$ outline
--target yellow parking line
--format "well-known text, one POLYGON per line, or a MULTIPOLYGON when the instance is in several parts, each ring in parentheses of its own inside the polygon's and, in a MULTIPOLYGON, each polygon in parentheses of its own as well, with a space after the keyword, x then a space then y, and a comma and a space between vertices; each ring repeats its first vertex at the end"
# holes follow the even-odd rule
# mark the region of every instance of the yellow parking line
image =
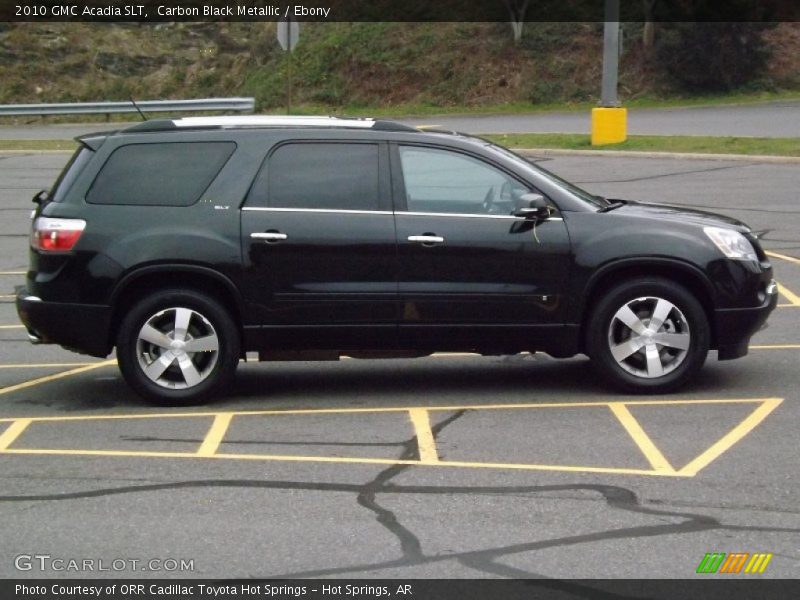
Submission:
MULTIPOLYGON (((620 422, 651 464, 654 469, 636 469, 632 468, 461 461, 443 460, 439 458, 430 424, 429 411, 435 410, 519 408, 519 405, 488 405, 449 407, 415 407, 380 409, 350 409, 287 411, 255 411, 203 413, 175 413, 78 417, 39 417, 0 419, 11 424, 0 436, 0 454, 127 457, 136 458, 191 458, 361 464, 436 466, 460 468, 479 468, 657 476, 692 477, 743 438, 760 423, 783 401, 779 398, 759 398, 755 399, 729 399, 609 402, 579 403, 585 407, 607 406, 620 422), (380 458, 306 456, 218 453, 219 448, 234 416, 242 415, 394 412, 407 411, 416 431, 420 460, 380 458), (138 418, 181 417, 202 417, 213 416, 214 420, 200 448, 195 452, 174 452, 37 448, 9 448, 29 424, 38 422, 138 418), (658 406, 714 404, 733 404, 737 403, 759 403, 758 407, 737 426, 684 467, 676 471, 649 437, 629 410, 630 406, 658 406)), ((525 408, 539 408, 546 407, 571 408, 577 405, 566 403, 554 403, 550 405, 530 404, 525 408)))
POLYGON ((693 476, 717 458, 749 433, 769 415, 776 408, 781 404, 782 399, 765 399, 751 414, 704 452, 678 471, 682 475, 693 476))
MULTIPOLYGON (((388 407, 354 408, 302 409, 247 411, 230 411, 234 416, 265 415, 339 414, 407 412, 420 408, 430 411, 489 410, 547 408, 568 408, 607 407, 611 402, 563 402, 561 403, 530 403, 508 404, 440 406, 424 407, 388 407)), ((214 417, 222 412, 200 412, 150 413, 77 416, 32 417, 32 421, 41 422, 87 420, 171 418, 200 417, 214 417)), ((628 406, 640 406, 653 405, 662 406, 677 405, 762 403, 768 401, 782 401, 782 398, 746 398, 742 399, 659 400, 627 401, 622 403, 628 406)), ((116 362, 112 360, 99 363, 95 363, 92 367, 102 366, 116 362)), ((49 377, 65 376, 79 372, 75 370, 49 377)), ((15 418, 0 418, 0 422, 17 420, 15 418)), ((1 388, 0 394, 5 393, 6 388, 1 388)), ((34 382, 41 383, 40 379, 34 382)))
POLYGON ((0 395, 9 393, 42 384, 47 382, 72 376, 80 373, 117 363, 113 360, 103 361, 96 363, 55 374, 42 377, 5 387, 0 388, 0 395))
POLYGON ((3 454, 28 455, 97 456, 140 458, 182 458, 236 460, 295 462, 337 463, 376 465, 400 465, 438 467, 500 469, 571 472, 682 477, 690 475, 674 472, 664 472, 649 470, 606 467, 504 463, 493 463, 454 461, 425 462, 413 460, 351 457, 239 454, 227 454, 217 453, 210 456, 201 456, 195 453, 175 452, 130 451, 53 449, 37 449, 22 448, 0 451, 3 454))
POLYGON ((15 295, 11 294, 7 294, 5 295, 0 295, 0 299, 4 300, 9 299, 14 299, 15 297, 15 295))
POLYGON ((409 409, 409 414, 416 433, 420 462, 427 464, 439 462, 439 459, 434 437, 431 429, 429 415, 427 410, 421 408, 409 409))
POLYGON ((0 276, 24 275, 25 275, 27 271, 2 271, 1 273, 0 271, 0 276))
POLYGON ((800 349, 800 344, 778 344, 774 345, 754 345, 748 347, 751 349, 756 350, 779 349, 800 349))
POLYGON ((780 295, 781 295, 789 301, 790 305, 796 306, 800 306, 800 297, 799 297, 781 284, 776 282, 778 291, 780 295))
POLYGON ((22 363, 18 364, 6 364, 4 365, 0 364, 0 369, 13 369, 36 368, 47 368, 70 367, 77 367, 98 364, 95 362, 77 362, 73 363, 36 363, 26 364, 22 363))
POLYGON ((790 256, 770 251, 765 251, 765 254, 771 257, 777 258, 791 262, 800 265, 800 259, 790 256))
POLYGON ((663 455, 624 404, 619 402, 613 402, 608 405, 611 411, 617 418, 637 445, 656 471, 672 473, 676 471, 663 455))
POLYGON ((213 456, 217 451, 228 429, 234 414, 232 413, 218 413, 215 417, 213 422, 202 444, 198 450, 196 455, 206 457, 213 456))
POLYGON ((0 325, 0 329, 22 329, 25 327, 22 325, 0 325))
POLYGON ((4 451, 20 436, 30 423, 31 419, 20 419, 13 422, 0 436, 0 452, 4 451))

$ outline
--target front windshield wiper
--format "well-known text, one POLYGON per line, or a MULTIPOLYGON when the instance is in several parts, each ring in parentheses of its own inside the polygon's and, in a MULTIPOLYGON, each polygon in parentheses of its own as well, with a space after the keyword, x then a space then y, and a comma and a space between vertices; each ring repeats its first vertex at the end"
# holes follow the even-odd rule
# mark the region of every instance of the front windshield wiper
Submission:
POLYGON ((625 206, 626 203, 623 201, 608 201, 609 203, 603 207, 599 208, 597 212, 603 213, 625 206))

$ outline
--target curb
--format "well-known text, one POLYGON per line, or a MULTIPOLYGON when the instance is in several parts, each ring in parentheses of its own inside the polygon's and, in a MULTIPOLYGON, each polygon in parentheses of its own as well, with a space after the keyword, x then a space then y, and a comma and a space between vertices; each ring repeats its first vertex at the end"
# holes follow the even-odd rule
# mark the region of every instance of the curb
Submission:
POLYGON ((665 158, 682 160, 733 161, 756 163, 791 164, 800 164, 800 156, 751 155, 737 154, 674 153, 668 152, 642 151, 600 150, 581 150, 538 148, 528 148, 526 149, 512 149, 516 152, 524 156, 548 157, 565 156, 583 156, 629 158, 665 158))

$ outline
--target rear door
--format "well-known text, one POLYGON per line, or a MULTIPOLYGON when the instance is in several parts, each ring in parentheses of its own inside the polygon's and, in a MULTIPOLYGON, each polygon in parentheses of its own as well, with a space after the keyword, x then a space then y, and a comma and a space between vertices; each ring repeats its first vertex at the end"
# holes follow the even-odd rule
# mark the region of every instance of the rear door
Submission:
POLYGON ((281 144, 271 151, 255 180, 241 212, 243 254, 246 298, 264 330, 264 340, 271 346, 305 348, 387 347, 395 343, 397 303, 395 224, 391 209, 387 145, 380 143, 355 141, 315 141, 299 140, 281 144))

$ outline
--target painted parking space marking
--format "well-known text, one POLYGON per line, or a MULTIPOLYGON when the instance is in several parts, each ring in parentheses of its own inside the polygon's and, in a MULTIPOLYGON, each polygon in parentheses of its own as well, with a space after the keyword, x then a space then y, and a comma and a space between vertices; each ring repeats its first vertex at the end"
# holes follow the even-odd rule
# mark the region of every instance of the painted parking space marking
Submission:
POLYGON ((423 408, 415 408, 409 410, 409 415, 414 428, 418 445, 419 456, 422 463, 428 464, 432 464, 440 462, 433 433, 430 424, 429 411, 423 408))
POLYGON ((197 456, 208 457, 216 454, 223 439, 229 427, 234 413, 218 413, 214 418, 212 425, 197 452, 197 456))
POLYGON ((776 282, 778 293, 789 302, 787 303, 781 303, 777 305, 780 307, 800 307, 800 296, 797 295, 780 283, 776 282))
MULTIPOLYGON (((0 422, 11 423, 0 436, 0 455, 104 456, 108 457, 236 460, 398 465, 409 465, 435 467, 504 469, 678 477, 693 477, 741 440, 782 403, 782 398, 747 398, 743 399, 655 400, 616 402, 536 403, 438 406, 428 407, 393 407, 203 412, 152 413, 109 415, 3 418, 0 422), (430 424, 431 413, 462 411, 466 412, 518 410, 572 410, 578 408, 605 408, 622 426, 641 453, 650 463, 651 469, 589 465, 550 464, 453 460, 441 459, 430 424), (403 412, 413 427, 418 448, 418 459, 400 459, 371 457, 233 453, 220 450, 231 425, 252 417, 276 417, 290 415, 365 415, 403 412), (38 424, 81 423, 115 422, 124 425, 124 420, 193 420, 211 418, 212 422, 196 451, 144 451, 121 449, 26 447, 24 443, 26 435, 32 435, 38 424), (722 408, 731 404, 755 406, 743 420, 684 466, 676 469, 664 456, 631 412, 629 408, 705 405, 717 405, 722 408)), ((87 440, 91 433, 91 427, 86 427, 80 439, 87 440)))
POLYGON ((800 349, 800 344, 776 344, 772 345, 754 345, 748 346, 752 350, 772 350, 795 349, 800 349))
POLYGON ((72 363, 66 362, 68 363, 22 363, 0 364, 0 369, 23 369, 46 368, 61 368, 68 367, 72 368, 97 364, 96 362, 76 362, 72 363))
POLYGON ((675 470, 656 446, 651 439, 628 409, 624 403, 618 402, 613 402, 608 405, 612 412, 617 418, 639 447, 643 454, 647 458, 654 470, 665 473, 674 474, 675 470))
MULTIPOLYGON (((778 304, 778 308, 793 308, 800 307, 800 296, 799 296, 790 290, 784 285, 776 281, 779 294, 788 301, 787 302, 778 304)), ((771 257, 786 261, 796 265, 800 265, 800 259, 795 257, 771 251, 765 251, 765 254, 771 257)))
POLYGON ((771 251, 765 251, 765 254, 771 257, 776 258, 796 264, 800 266, 800 259, 795 257, 771 251))
POLYGON ((16 384, 0 388, 0 395, 2 395, 28 388, 52 381, 72 376, 92 370, 103 367, 116 364, 116 360, 111 360, 101 361, 69 370, 41 377, 16 384))

